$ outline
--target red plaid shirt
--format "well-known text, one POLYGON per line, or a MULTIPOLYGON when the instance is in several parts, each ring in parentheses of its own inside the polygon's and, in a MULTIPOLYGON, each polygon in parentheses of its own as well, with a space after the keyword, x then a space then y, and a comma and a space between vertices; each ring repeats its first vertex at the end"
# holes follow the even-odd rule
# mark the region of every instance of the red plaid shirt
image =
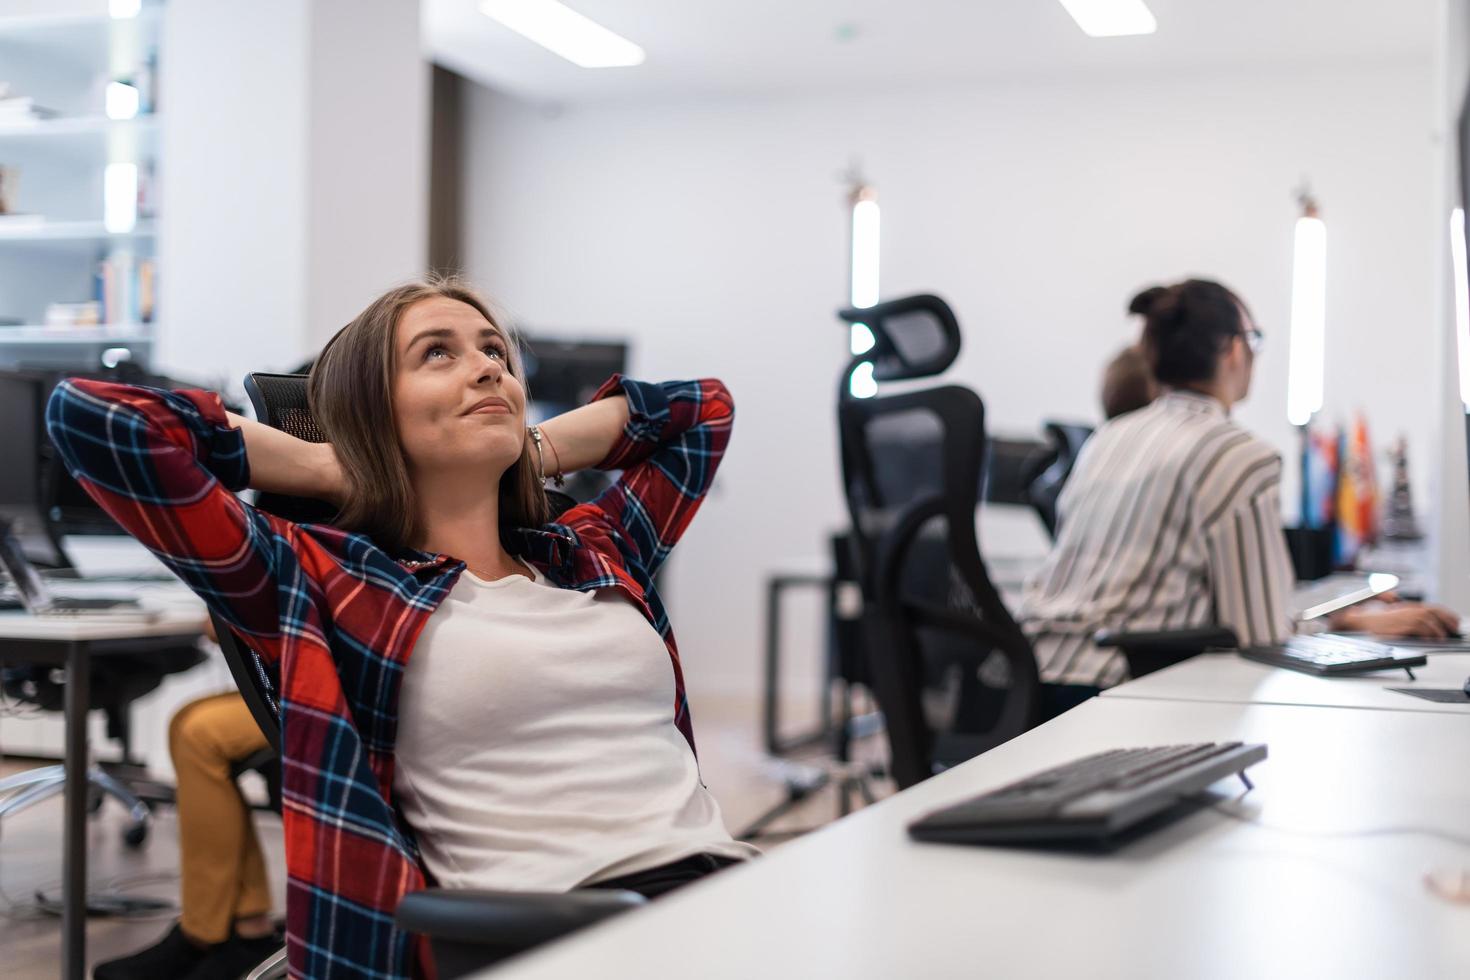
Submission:
MULTIPOLYGON (((235 496, 250 480, 243 435, 229 424, 217 395, 201 391, 174 392, 77 379, 59 385, 47 407, 48 432, 71 472, 108 513, 161 559, 265 659, 282 713, 284 818, 287 866, 287 946, 292 977, 397 977, 430 972, 426 943, 395 928, 392 917, 402 896, 426 885, 412 830, 401 820, 392 791, 398 695, 404 667, 425 624, 465 567, 452 556, 414 552, 391 556, 366 536, 324 525, 295 524, 258 511, 235 496)), ((726 388, 716 380, 647 384, 614 377, 593 398, 626 394, 631 420, 601 468, 623 470, 621 478, 594 501, 574 507, 543 528, 516 530, 511 547, 560 587, 583 590, 619 588, 665 640, 675 677, 674 723, 694 745, 678 650, 652 577, 697 512, 728 442, 734 409, 726 388)))

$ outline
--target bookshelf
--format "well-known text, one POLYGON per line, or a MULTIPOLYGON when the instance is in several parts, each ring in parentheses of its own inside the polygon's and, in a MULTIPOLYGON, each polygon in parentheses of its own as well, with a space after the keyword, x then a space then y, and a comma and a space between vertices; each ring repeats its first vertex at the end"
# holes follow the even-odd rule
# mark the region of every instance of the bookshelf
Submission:
POLYGON ((157 243, 162 222, 157 212, 159 156, 158 76, 162 0, 55 0, 0 17, 0 361, 0 367, 40 365, 82 369, 123 358, 147 364, 157 321, 157 243))

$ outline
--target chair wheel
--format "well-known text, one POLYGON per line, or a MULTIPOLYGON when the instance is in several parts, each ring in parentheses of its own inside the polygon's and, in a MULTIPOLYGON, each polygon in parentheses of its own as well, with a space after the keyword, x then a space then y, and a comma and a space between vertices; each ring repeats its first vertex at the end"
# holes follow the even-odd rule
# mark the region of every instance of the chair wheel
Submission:
POLYGON ((127 827, 122 836, 125 844, 131 848, 139 848, 147 840, 149 829, 147 822, 138 822, 127 827))

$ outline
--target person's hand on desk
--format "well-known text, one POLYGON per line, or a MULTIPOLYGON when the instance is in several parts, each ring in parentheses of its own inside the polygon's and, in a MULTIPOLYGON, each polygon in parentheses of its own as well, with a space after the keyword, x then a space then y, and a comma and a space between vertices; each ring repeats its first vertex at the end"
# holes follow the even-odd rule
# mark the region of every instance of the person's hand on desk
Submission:
POLYGON ((1341 631, 1364 632, 1387 637, 1420 637, 1434 639, 1444 639, 1460 636, 1460 616, 1445 607, 1431 604, 1397 602, 1383 608, 1371 609, 1348 609, 1335 614, 1331 621, 1332 628, 1341 631))

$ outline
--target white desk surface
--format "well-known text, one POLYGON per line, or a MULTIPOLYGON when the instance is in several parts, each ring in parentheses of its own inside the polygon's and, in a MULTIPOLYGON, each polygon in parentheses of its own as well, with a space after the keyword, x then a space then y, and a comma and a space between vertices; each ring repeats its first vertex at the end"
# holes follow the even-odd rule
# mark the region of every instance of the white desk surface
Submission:
POLYGON ((0 611, 0 639, 19 639, 71 641, 125 639, 180 635, 203 630, 207 614, 203 603, 181 583, 78 582, 50 583, 57 596, 136 596, 145 608, 158 610, 159 617, 151 621, 129 616, 125 613, 115 615, 97 614, 69 617, 37 617, 18 610, 0 611))
POLYGON ((1389 690, 1393 688, 1462 688, 1470 674, 1470 653, 1428 653, 1428 666, 1413 668, 1416 679, 1411 681, 1403 670, 1382 671, 1353 677, 1322 677, 1249 661, 1233 653, 1206 653, 1104 692, 1104 699, 1152 699, 1353 708, 1470 715, 1470 704, 1437 703, 1389 690))
MULTIPOLYGON (((1443 714, 1328 710, 1289 706, 1096 699, 964 765, 739 868, 732 869, 640 910, 590 929, 485 976, 503 980, 680 975, 704 978, 1151 978, 1463 978, 1470 967, 1470 906, 1441 899, 1424 886, 1424 874, 1470 869, 1470 724, 1443 714), (1257 788, 1235 805, 1280 829, 1257 827, 1205 808, 1107 855, 919 844, 906 838, 905 823, 921 813, 1096 749, 1222 738, 1267 742, 1271 756, 1250 771, 1257 788), (1463 842, 1386 831, 1409 826, 1459 835, 1463 842)), ((1225 801, 1240 791, 1238 780, 1215 787, 1225 801)))

